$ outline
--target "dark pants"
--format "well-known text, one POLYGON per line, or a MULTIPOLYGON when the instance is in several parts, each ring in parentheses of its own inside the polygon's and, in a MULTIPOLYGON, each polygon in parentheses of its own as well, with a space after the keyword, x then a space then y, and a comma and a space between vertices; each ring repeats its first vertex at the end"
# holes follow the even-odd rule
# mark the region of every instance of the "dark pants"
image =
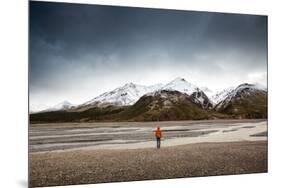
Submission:
POLYGON ((158 138, 157 136, 157 149, 161 148, 160 147, 161 138, 158 138))

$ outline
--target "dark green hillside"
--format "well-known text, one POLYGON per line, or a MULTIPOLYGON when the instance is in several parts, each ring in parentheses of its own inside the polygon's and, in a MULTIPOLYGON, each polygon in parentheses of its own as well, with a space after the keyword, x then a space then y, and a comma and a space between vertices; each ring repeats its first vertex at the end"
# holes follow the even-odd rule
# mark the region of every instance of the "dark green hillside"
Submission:
POLYGON ((125 110, 128 107, 125 107, 107 106, 109 107, 102 108, 96 107, 80 112, 81 111, 77 112, 72 111, 72 112, 67 111, 63 111, 45 112, 33 114, 30 115, 30 122, 33 123, 44 123, 49 122, 47 123, 56 122, 79 122, 100 121, 106 121, 115 120, 117 114, 125 110))
POLYGON ((160 120, 158 121, 181 120, 185 120, 208 119, 208 112, 202 109, 200 105, 194 103, 191 98, 187 95, 176 91, 167 91, 163 90, 159 91, 152 95, 146 95, 142 97, 132 106, 124 111, 120 113, 121 118, 124 119, 136 121, 155 121, 160 120))

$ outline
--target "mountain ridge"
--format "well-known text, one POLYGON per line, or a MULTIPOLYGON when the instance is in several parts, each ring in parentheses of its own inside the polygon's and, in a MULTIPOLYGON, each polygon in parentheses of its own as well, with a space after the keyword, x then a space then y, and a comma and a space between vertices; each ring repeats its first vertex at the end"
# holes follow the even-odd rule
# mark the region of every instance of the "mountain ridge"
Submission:
MULTIPOLYGON (((214 108, 218 109, 219 104, 222 105, 221 102, 225 100, 229 95, 233 95, 233 91, 238 88, 244 87, 250 87, 267 91, 266 88, 259 86, 261 85, 247 84, 240 84, 237 88, 233 87, 227 88, 220 92, 218 92, 212 96, 209 95, 215 93, 206 87, 198 87, 187 81, 184 78, 178 77, 171 81, 166 84, 161 83, 153 85, 147 86, 135 84, 131 82, 107 92, 105 92, 90 100, 79 105, 74 105, 68 102, 69 101, 64 101, 58 104, 41 111, 39 113, 51 111, 67 111, 71 112, 80 111, 84 111, 96 107, 104 108, 108 106, 120 106, 118 107, 127 106, 132 106, 144 95, 163 90, 170 91, 178 91, 184 93, 193 97, 195 103, 199 104, 204 109, 210 109, 214 108)), ((33 112, 31 108, 31 113, 37 113, 38 112, 33 112)))
POLYGON ((265 88, 261 88, 261 87, 253 84, 243 83, 245 84, 241 84, 234 89, 230 91, 226 97, 214 107, 214 110, 218 112, 238 117, 239 118, 267 118, 267 91, 265 88))
POLYGON ((73 110, 69 110, 48 112, 44 112, 30 115, 30 120, 32 123, 61 122, 93 122, 128 121, 165 121, 188 120, 219 119, 229 119, 250 118, 248 119, 267 118, 267 91, 252 84, 241 84, 234 89, 230 90, 226 98, 212 108, 207 108, 202 106, 202 102, 198 104, 198 93, 196 92, 190 95, 174 90, 159 90, 145 94, 138 101, 132 105, 126 106, 121 106, 109 105, 100 107, 96 106, 81 111, 73 110))

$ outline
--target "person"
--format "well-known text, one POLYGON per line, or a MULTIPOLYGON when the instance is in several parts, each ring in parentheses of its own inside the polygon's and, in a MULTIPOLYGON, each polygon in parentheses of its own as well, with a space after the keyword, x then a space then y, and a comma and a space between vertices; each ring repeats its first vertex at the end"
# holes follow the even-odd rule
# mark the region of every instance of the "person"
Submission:
POLYGON ((158 125, 156 132, 155 130, 155 135, 157 142, 157 149, 160 149, 160 145, 162 134, 162 132, 159 126, 158 125))

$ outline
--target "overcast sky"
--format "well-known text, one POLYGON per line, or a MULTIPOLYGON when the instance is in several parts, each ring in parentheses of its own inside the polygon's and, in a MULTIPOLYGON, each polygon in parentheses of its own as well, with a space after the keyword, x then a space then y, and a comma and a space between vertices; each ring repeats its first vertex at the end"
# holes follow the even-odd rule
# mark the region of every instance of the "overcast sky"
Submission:
POLYGON ((213 90, 219 90, 231 86, 236 86, 244 82, 266 84, 267 72, 267 17, 263 16, 234 14, 210 13, 202 12, 136 8, 73 4, 38 2, 30 2, 30 64, 29 68, 30 74, 30 101, 32 105, 44 104, 51 105, 67 100, 75 104, 83 103, 106 91, 112 90, 129 82, 145 85, 150 85, 158 83, 166 83, 177 77, 181 77, 198 86, 205 86, 213 90))

